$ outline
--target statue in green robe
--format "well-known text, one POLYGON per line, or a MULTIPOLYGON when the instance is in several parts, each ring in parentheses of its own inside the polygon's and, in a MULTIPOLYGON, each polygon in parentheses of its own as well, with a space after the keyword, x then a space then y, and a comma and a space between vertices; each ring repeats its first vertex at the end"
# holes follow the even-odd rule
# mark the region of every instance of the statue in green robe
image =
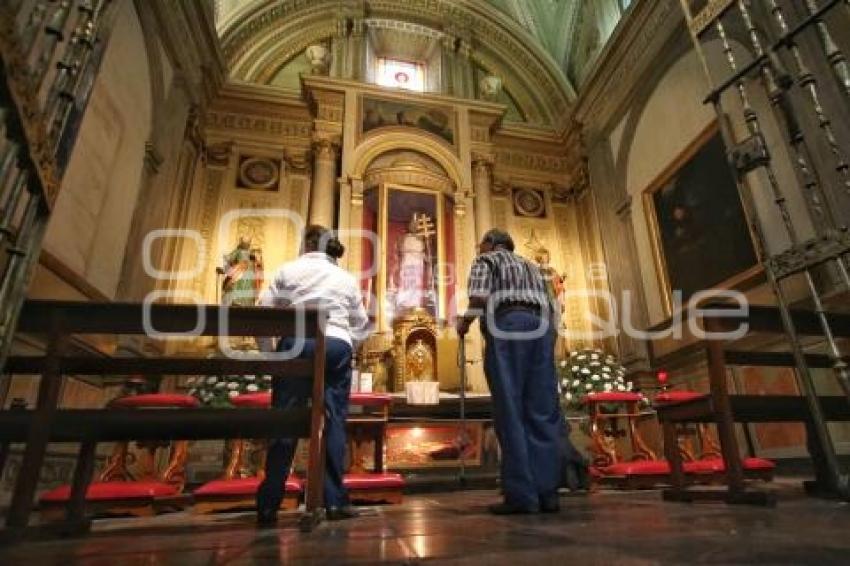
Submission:
POLYGON ((263 271, 261 250, 252 247, 250 238, 241 237, 237 246, 234 250, 224 256, 224 280, 222 285, 223 297, 223 305, 254 306, 263 284, 263 271))

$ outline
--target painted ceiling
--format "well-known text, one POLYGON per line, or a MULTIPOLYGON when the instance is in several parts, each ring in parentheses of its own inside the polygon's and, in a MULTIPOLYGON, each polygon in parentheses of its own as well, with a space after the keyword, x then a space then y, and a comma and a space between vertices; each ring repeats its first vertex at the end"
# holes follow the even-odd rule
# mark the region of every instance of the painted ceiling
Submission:
MULTIPOLYGON (((477 3, 487 5, 502 16, 507 16, 518 26, 525 30, 534 43, 531 47, 546 54, 562 72, 565 78, 576 90, 587 74, 588 67, 613 31, 622 14, 624 7, 630 4, 632 0, 456 0, 458 5, 477 3)), ((266 3, 270 0, 215 0, 217 19, 219 31, 232 30, 242 16, 249 13, 259 5, 266 3)))

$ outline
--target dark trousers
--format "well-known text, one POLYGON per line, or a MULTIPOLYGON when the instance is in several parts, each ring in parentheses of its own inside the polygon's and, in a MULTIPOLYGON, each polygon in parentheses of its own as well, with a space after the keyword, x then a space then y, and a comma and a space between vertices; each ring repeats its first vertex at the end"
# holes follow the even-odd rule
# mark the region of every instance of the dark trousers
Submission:
MULTIPOLYGON (((557 496, 561 468, 560 441, 562 420, 558 400, 554 358, 554 332, 546 332, 538 338, 520 337, 497 337, 486 331, 485 372, 491 392, 494 412, 494 426, 501 448, 501 480, 506 503, 525 509, 536 509, 540 503, 557 496)), ((495 325, 500 331, 530 334, 541 326, 541 318, 530 311, 515 310, 495 315, 495 325)))
MULTIPOLYGON (((350 393, 352 348, 346 341, 333 338, 326 338, 325 415, 326 462, 324 482, 324 503, 326 507, 340 507, 348 504, 348 498, 343 485, 346 442, 346 422, 350 393)), ((284 482, 290 471, 297 443, 297 438, 282 438, 270 441, 265 468, 265 477, 257 492, 257 507, 259 511, 278 509, 284 493, 284 482)), ((273 382, 272 405, 277 408, 289 409, 306 407, 311 396, 312 380, 288 377, 275 377, 273 382)), ((307 339, 299 358, 311 358, 315 353, 315 340, 307 339)), ((292 339, 281 340, 279 350, 291 349, 292 339)))

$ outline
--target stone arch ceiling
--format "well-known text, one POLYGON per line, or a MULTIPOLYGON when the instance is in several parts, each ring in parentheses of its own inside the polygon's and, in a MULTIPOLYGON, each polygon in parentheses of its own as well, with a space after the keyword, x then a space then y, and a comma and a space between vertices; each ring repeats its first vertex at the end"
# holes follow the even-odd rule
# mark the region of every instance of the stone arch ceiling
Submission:
POLYGON ((331 35, 341 14, 364 13, 369 17, 394 18, 448 31, 456 35, 470 34, 479 61, 487 60, 490 68, 510 76, 504 77, 506 86, 525 85, 526 94, 511 93, 543 109, 539 118, 554 125, 563 121, 575 97, 575 90, 567 76, 581 3, 596 0, 215 0, 218 27, 225 55, 234 75, 250 81, 252 72, 263 74, 258 69, 263 50, 279 50, 273 55, 275 64, 303 49, 307 42, 319 40, 321 34, 331 35), (301 20, 301 25, 286 31, 287 24, 301 20), (293 44, 286 48, 283 43, 293 44))

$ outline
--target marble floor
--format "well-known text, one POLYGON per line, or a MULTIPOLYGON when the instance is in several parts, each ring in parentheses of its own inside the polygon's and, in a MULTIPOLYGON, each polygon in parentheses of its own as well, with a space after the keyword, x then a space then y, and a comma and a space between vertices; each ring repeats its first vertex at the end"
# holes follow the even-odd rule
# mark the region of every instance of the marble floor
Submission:
POLYGON ((628 492, 601 492, 589 495, 562 497, 562 511, 556 515, 497 517, 486 514, 485 506, 496 498, 493 491, 473 491, 407 496, 404 505, 364 508, 361 519, 325 524, 309 535, 298 532, 295 515, 282 515, 278 529, 257 530, 249 513, 203 516, 179 513, 148 519, 97 520, 90 535, 76 539, 29 541, 0 548, 0 565, 84 564, 88 565, 303 564, 437 563, 537 566, 545 564, 829 564, 850 564, 850 504, 805 498, 793 482, 774 484, 780 499, 776 509, 716 504, 675 504, 662 502, 658 491, 628 492))

